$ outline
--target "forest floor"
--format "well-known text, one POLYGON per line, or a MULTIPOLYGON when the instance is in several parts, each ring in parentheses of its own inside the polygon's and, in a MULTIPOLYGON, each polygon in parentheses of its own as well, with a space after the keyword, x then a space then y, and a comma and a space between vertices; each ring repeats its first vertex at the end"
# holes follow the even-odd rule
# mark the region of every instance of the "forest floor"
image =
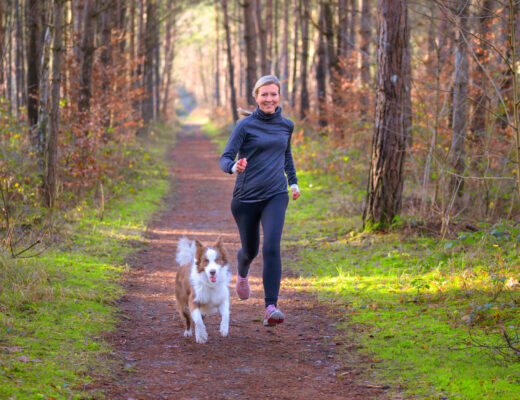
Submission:
MULTIPOLYGON (((221 337, 218 329, 220 318, 217 314, 206 318, 209 340, 205 345, 196 344, 194 338, 183 338, 183 325, 175 310, 174 283, 177 267, 175 259, 177 241, 182 235, 211 244, 221 235, 232 260, 239 247, 239 237, 229 209, 234 178, 221 172, 218 166, 218 155, 215 145, 202 135, 198 126, 186 126, 178 136, 176 146, 170 154, 173 185, 162 212, 152 221, 147 233, 149 245, 129 259, 131 266, 124 284, 126 293, 120 301, 121 316, 118 328, 108 338, 114 348, 118 369, 96 385, 110 399, 361 399, 374 399, 384 397, 383 391, 363 378, 364 370, 342 363, 341 351, 346 348, 335 325, 334 309, 318 300, 309 292, 294 289, 296 277, 288 271, 284 271, 279 305, 286 315, 285 323, 272 329, 263 327, 263 292, 261 284, 261 255, 252 264, 252 298, 240 302, 234 291, 235 277, 231 283, 231 319, 229 337, 221 337)), ((236 269, 232 262, 232 273, 236 276, 236 269)))

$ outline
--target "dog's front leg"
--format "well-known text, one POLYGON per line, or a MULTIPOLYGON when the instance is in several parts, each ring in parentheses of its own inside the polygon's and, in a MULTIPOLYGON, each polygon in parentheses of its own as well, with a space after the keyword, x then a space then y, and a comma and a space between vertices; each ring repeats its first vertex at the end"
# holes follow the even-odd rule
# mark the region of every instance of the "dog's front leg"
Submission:
POLYGON ((205 344, 208 338, 206 328, 203 321, 201 312, 199 308, 195 308, 191 313, 191 316, 193 321, 195 325, 195 334, 196 342, 198 343, 205 344))
POLYGON ((223 337, 228 336, 229 326, 230 309, 229 300, 227 299, 221 303, 219 307, 219 311, 222 317, 220 325, 220 332, 223 337))

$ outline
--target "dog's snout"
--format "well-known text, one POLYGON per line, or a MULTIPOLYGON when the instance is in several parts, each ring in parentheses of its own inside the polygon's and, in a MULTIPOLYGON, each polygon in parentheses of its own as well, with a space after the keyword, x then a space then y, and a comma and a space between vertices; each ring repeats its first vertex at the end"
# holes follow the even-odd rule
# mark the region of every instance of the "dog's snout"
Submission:
POLYGON ((214 276, 216 274, 216 270, 215 269, 211 269, 209 272, 211 276, 214 276))

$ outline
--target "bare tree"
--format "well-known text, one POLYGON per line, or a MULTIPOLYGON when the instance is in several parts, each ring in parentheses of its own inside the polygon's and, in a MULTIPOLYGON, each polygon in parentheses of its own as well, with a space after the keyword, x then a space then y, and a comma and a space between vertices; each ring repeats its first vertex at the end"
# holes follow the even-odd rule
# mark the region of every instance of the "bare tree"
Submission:
POLYGON ((400 0, 378 0, 378 68, 375 127, 372 145, 370 170, 366 203, 363 215, 364 225, 373 225, 379 229, 387 229, 401 209, 403 184, 403 166, 405 157, 408 119, 405 114, 406 104, 406 49, 408 45, 408 29, 407 2, 400 0))

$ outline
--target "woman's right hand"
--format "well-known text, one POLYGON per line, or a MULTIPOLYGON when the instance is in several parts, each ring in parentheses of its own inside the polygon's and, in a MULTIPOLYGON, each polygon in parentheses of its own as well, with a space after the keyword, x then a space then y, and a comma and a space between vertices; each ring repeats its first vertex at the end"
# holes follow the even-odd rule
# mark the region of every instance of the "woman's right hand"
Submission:
POLYGON ((238 160, 236 164, 236 171, 240 173, 244 171, 247 165, 247 159, 245 158, 241 158, 243 159, 238 160))

